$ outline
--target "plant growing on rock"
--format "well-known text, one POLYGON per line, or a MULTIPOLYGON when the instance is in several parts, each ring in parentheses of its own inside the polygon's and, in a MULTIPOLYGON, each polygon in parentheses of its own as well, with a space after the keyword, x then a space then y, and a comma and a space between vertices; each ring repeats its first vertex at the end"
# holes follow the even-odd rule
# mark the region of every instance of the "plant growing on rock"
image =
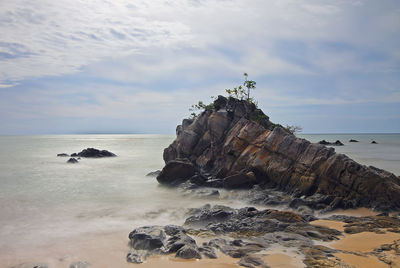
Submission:
POLYGON ((286 125, 285 129, 292 134, 294 134, 298 133, 302 131, 302 127, 297 125, 286 125))

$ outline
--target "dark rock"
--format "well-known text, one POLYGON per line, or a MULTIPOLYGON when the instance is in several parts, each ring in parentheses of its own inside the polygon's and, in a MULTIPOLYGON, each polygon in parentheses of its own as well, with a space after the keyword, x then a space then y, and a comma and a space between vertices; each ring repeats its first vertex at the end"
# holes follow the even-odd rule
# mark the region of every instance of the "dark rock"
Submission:
POLYGON ((77 157, 75 156, 90 158, 96 158, 109 157, 113 157, 117 156, 113 153, 106 150, 100 150, 93 148, 87 148, 78 153, 75 153, 70 156, 72 156, 77 157))
POLYGON ((185 259, 201 259, 201 256, 198 249, 188 245, 185 245, 179 249, 176 254, 176 258, 177 257, 185 259))
POLYGON ((196 170, 194 166, 191 162, 182 160, 171 160, 173 161, 168 162, 161 172, 157 177, 157 181, 161 184, 168 185, 177 185, 181 183, 186 181, 195 175, 196 170))
POLYGON ((75 262, 70 264, 69 268, 86 268, 90 266, 90 263, 86 262, 84 262, 78 261, 80 262, 75 262))
POLYGON ((332 145, 337 146, 341 146, 345 145, 339 140, 334 141, 336 142, 329 142, 325 140, 321 140, 323 141, 318 142, 319 144, 324 145, 332 145))
POLYGON ((179 226, 171 225, 165 226, 146 226, 135 229, 129 234, 130 244, 132 248, 127 255, 127 262, 142 263, 149 256, 156 254, 165 254, 176 253, 182 248, 186 246, 185 250, 179 253, 179 256, 191 256, 192 253, 191 249, 197 250, 197 246, 195 240, 188 236, 184 228, 179 226), (188 249, 188 247, 192 248, 188 249))
POLYGON ((256 182, 254 175, 253 176, 241 173, 227 177, 223 179, 223 187, 229 189, 248 188, 249 188, 255 184, 256 182))
POLYGON ((80 162, 78 160, 74 158, 70 158, 67 162, 68 163, 74 164, 80 162))
POLYGON ((69 155, 65 153, 61 153, 56 155, 59 157, 69 157, 69 155))
POLYGON ((350 139, 349 142, 359 142, 359 141, 354 139, 350 139))
POLYGON ((147 174, 146 175, 146 176, 151 177, 157 177, 161 172, 161 170, 157 170, 157 171, 150 172, 147 174))
POLYGON ((377 142, 373 140, 371 143, 372 144, 379 144, 377 142))

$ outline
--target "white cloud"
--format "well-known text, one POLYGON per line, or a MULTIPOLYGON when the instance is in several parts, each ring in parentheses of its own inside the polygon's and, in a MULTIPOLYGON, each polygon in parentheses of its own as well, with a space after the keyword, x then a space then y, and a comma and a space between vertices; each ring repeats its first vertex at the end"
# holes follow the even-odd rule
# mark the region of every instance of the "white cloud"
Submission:
MULTIPOLYGON (((55 1, 45 0, 31 1, 25 0, 3 1, 0 13, 0 81, 13 81, 50 75, 60 75, 73 73, 88 65, 112 58, 119 59, 151 52, 196 48, 204 50, 211 50, 217 47, 230 49, 244 57, 240 63, 258 73, 297 72, 305 72, 297 66, 276 57, 268 50, 274 41, 281 39, 308 41, 331 40, 362 44, 367 44, 371 47, 382 46, 392 48, 388 53, 398 53, 395 45, 400 43, 392 36, 399 33, 398 17, 399 9, 382 8, 371 15, 371 9, 375 7, 372 1, 361 1, 359 6, 347 1, 334 2, 330 1, 256 0, 252 1, 238 0, 225 1, 211 0, 198 1, 188 0, 165 1, 167 0, 137 1, 120 0, 116 1, 101 0, 89 1, 80 0, 72 1, 61 0, 55 1), (368 20, 365 20, 364 14, 368 14, 368 20), (390 34, 382 28, 390 29, 390 34)), ((233 69, 220 61, 221 57, 214 58, 211 52, 201 65, 219 65, 223 68, 233 69)), ((331 58, 320 59, 323 66, 331 65, 331 58)), ((186 55, 187 59, 178 59, 182 62, 192 60, 195 56, 186 55)), ((145 69, 146 65, 137 67, 145 69)))

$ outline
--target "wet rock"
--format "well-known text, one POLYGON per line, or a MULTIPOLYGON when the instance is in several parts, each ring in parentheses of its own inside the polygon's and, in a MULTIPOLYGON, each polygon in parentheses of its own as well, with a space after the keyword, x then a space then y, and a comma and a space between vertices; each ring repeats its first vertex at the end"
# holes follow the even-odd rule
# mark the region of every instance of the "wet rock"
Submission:
POLYGON ((150 172, 147 174, 146 175, 146 176, 151 177, 157 177, 161 172, 161 170, 155 170, 157 171, 150 172))
POLYGON ((79 161, 75 158, 71 158, 66 162, 72 164, 79 163, 79 161))
POLYGON ((179 257, 185 259, 201 259, 201 256, 198 249, 192 246, 186 245, 185 245, 179 249, 176 254, 176 257, 179 257))
POLYGON ((169 162, 168 162, 157 177, 157 180, 160 184, 174 186, 172 185, 177 185, 188 180, 193 176, 194 176, 196 170, 194 166, 190 161, 180 160, 173 160, 169 162))
POLYGON ((185 230, 183 227, 172 225, 165 226, 146 226, 135 229, 129 234, 130 244, 132 248, 127 255, 127 262, 139 263, 143 262, 148 257, 154 254, 169 254, 178 252, 182 248, 186 246, 185 250, 179 253, 176 257, 187 257, 193 255, 192 249, 197 250, 197 245, 194 239, 187 235, 185 230))
POLYGON ((57 157, 69 157, 69 154, 63 153, 59 153, 61 154, 57 154, 57 157))
POLYGON ((239 266, 248 267, 248 268, 261 267, 265 268, 269 267, 269 266, 265 264, 263 260, 255 256, 243 256, 238 263, 239 266))
POLYGON ((373 140, 371 143, 372 144, 379 144, 377 142, 373 140))
POLYGON ((354 139, 350 139, 349 142, 359 142, 359 141, 354 139))
POLYGON ((204 256, 211 259, 216 259, 217 257, 217 255, 214 249, 215 248, 213 248, 209 246, 205 245, 201 247, 199 247, 199 252, 204 256))
POLYGON ((93 148, 88 148, 81 151, 82 152, 72 154, 71 156, 75 157, 80 156, 78 157, 95 158, 109 157, 113 157, 117 156, 113 153, 106 150, 100 150, 93 148))

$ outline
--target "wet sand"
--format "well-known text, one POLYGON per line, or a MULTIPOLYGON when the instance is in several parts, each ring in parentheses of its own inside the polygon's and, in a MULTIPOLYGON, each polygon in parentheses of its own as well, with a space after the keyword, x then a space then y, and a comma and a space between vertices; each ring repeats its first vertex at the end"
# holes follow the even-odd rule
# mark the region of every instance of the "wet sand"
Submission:
MULTIPOLYGON (((184 260, 176 258, 172 255, 150 257, 145 263, 138 265, 126 262, 126 255, 129 250, 128 230, 98 234, 93 233, 80 236, 77 238, 54 241, 54 243, 41 248, 28 248, 13 252, 0 252, 0 267, 8 268, 12 266, 24 263, 47 263, 49 267, 60 268, 68 267, 72 262, 83 261, 90 263, 91 267, 106 268, 112 267, 129 268, 141 267, 145 268, 174 267, 214 267, 218 268, 231 267, 239 267, 237 263, 240 259, 230 257, 218 252, 219 259, 184 260)), ((400 256, 396 256, 394 252, 385 251, 384 255, 392 261, 392 266, 387 265, 372 254, 373 250, 384 244, 390 244, 394 241, 400 239, 400 233, 387 232, 383 234, 378 234, 370 232, 364 232, 356 234, 349 234, 343 233, 343 237, 337 241, 322 244, 331 248, 345 251, 347 252, 333 254, 344 262, 357 268, 366 267, 378 268, 383 267, 400 267, 400 256)), ((296 250, 276 246, 269 248, 257 255, 268 265, 273 268, 287 267, 292 268, 305 266, 302 262, 302 255, 295 254, 296 250)), ((322 219, 313 222, 310 224, 323 226, 338 230, 343 232, 345 222, 322 219)), ((204 239, 197 237, 198 242, 204 239)))
POLYGON ((317 221, 312 221, 310 224, 318 226, 322 226, 327 227, 333 229, 335 229, 342 232, 344 231, 344 226, 346 223, 340 221, 326 220, 315 220, 317 221))

